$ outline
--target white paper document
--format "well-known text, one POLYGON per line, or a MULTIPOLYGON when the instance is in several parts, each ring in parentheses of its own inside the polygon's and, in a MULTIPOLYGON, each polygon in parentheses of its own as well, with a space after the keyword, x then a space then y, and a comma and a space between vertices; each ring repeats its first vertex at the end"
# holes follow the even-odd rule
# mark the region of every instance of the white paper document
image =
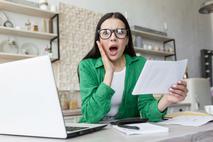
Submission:
POLYGON ((186 70, 187 62, 186 58, 185 60, 175 61, 154 61, 150 60, 146 61, 146 62, 142 71, 138 79, 134 89, 132 93, 134 95, 148 94, 159 93, 168 93, 168 90, 171 86, 172 85, 177 83, 177 81, 181 80, 183 77, 186 70))
POLYGON ((213 120, 213 116, 209 116, 211 115, 207 116, 178 116, 168 120, 161 122, 158 123, 160 124, 176 124, 186 126, 201 126, 213 120))
POLYGON ((169 130, 169 128, 168 127, 164 127, 162 126, 156 125, 149 123, 137 123, 135 124, 130 124, 127 126, 135 126, 139 127, 139 130, 129 129, 120 127, 116 125, 113 125, 113 129, 114 128, 127 135, 133 135, 146 134, 150 134, 164 132, 168 132, 169 130))

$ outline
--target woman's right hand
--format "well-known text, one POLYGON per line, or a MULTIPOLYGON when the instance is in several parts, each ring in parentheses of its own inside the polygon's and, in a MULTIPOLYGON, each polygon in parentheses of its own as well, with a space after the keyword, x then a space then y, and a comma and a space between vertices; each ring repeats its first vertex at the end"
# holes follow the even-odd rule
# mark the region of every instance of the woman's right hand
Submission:
POLYGON ((99 41, 96 41, 96 45, 97 44, 101 55, 105 70, 105 75, 104 80, 103 82, 109 86, 111 86, 111 84, 115 68, 114 70, 114 66, 107 56, 105 52, 103 47, 99 41))

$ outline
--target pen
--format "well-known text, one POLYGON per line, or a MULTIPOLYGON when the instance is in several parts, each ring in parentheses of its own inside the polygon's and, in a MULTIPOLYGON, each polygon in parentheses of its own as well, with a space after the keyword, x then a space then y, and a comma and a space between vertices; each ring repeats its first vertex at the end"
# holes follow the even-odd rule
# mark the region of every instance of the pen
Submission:
POLYGON ((136 126, 132 126, 122 125, 116 125, 123 128, 132 129, 137 130, 141 129, 140 128, 136 126))

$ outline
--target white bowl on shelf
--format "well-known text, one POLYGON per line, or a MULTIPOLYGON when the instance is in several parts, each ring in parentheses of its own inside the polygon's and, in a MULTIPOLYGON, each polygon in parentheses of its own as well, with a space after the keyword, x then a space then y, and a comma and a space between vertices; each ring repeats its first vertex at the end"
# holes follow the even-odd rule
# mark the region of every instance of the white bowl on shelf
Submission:
POLYGON ((39 54, 39 49, 38 48, 34 43, 26 42, 27 43, 23 43, 21 47, 19 49, 19 53, 23 55, 33 55, 38 56, 39 54))
POLYGON ((17 54, 18 52, 18 47, 17 43, 13 40, 5 40, 1 42, 0 45, 0 52, 11 53, 17 54))

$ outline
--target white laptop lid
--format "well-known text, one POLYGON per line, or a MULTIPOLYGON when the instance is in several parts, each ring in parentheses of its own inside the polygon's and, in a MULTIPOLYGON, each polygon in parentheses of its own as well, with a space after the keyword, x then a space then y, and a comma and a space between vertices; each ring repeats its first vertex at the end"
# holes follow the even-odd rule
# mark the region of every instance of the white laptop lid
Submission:
POLYGON ((62 138, 66 138, 67 136, 64 124, 64 122, 56 87, 52 69, 50 60, 48 56, 43 56, 24 60, 0 64, 0 123, 0 134, 24 135, 29 136, 49 137, 62 138))

